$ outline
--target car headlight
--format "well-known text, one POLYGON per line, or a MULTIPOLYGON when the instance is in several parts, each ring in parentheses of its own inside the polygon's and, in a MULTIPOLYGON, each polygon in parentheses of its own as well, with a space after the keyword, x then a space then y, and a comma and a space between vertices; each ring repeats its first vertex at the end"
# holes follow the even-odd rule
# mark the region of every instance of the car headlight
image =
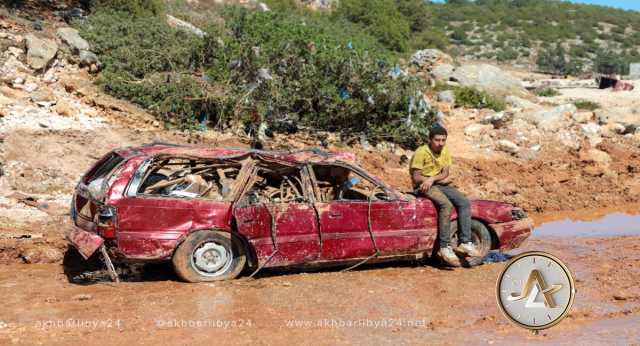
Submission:
POLYGON ((519 208, 513 208, 511 212, 513 221, 514 220, 519 220, 527 218, 527 214, 526 213, 523 209, 519 208))

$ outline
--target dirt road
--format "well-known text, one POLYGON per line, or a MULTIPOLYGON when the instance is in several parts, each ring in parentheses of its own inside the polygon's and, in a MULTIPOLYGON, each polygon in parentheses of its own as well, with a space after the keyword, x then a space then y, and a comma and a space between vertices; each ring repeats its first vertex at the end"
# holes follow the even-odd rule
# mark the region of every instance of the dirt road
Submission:
POLYGON ((73 344, 88 343, 100 345, 127 344, 249 344, 334 344, 338 343, 361 344, 514 344, 637 344, 640 336, 637 326, 640 321, 640 236, 597 238, 533 238, 514 253, 529 250, 549 251, 565 261, 575 275, 578 292, 572 311, 562 323, 549 330, 536 335, 511 325, 499 312, 494 295, 495 282, 504 263, 487 264, 471 269, 443 270, 430 265, 407 263, 376 265, 345 273, 334 270, 305 273, 298 271, 266 272, 258 278, 216 283, 188 284, 178 282, 168 267, 155 266, 121 284, 85 281, 70 282, 64 271, 71 272, 73 268, 52 264, 21 265, 17 264, 0 266, 0 293, 4 299, 0 317, 0 344, 73 344))

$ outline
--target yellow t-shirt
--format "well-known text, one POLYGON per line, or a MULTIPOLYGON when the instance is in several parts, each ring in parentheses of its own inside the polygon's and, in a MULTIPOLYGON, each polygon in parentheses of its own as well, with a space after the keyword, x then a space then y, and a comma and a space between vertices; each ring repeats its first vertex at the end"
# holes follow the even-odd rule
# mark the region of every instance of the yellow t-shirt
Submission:
POLYGON ((438 156, 434 155, 428 145, 423 145, 416 150, 411 160, 410 169, 420 169, 423 176, 428 177, 432 177, 437 175, 441 172, 443 168, 450 166, 452 163, 452 159, 448 150, 445 146, 438 156))

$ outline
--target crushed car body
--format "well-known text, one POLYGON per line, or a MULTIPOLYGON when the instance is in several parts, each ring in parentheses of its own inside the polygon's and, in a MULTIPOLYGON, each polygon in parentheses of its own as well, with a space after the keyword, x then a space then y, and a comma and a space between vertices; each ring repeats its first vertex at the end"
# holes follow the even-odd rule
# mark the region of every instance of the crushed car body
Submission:
MULTIPOLYGON (((98 161, 77 184, 70 211, 74 226, 67 234, 67 239, 87 259, 102 245, 116 262, 172 261, 178 275, 186 281, 207 281, 234 278, 244 270, 256 271, 265 267, 351 262, 412 256, 418 258, 431 256, 437 234, 437 214, 432 202, 392 188, 359 167, 353 153, 330 153, 314 150, 289 152, 218 148, 201 148, 160 144, 114 150, 98 161)), ((472 216, 480 228, 474 231, 474 242, 480 243, 485 254, 491 249, 509 250, 517 247, 530 235, 533 224, 522 210, 506 203, 484 200, 472 200, 472 216)))

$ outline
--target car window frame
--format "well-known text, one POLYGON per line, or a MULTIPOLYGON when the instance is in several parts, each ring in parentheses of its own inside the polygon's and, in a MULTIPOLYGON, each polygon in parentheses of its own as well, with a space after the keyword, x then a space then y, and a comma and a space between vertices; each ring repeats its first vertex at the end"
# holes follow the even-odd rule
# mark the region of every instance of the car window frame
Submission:
POLYGON ((259 164, 270 161, 262 161, 252 167, 252 171, 248 176, 248 178, 234 203, 237 208, 244 208, 257 206, 261 204, 269 204, 269 205, 285 203, 290 203, 311 204, 315 203, 315 194, 313 189, 309 190, 311 181, 309 175, 306 165, 298 163, 292 164, 277 162, 276 163, 283 166, 287 166, 299 169, 303 191, 304 201, 298 202, 295 201, 291 202, 271 202, 267 203, 263 202, 255 204, 247 203, 239 203, 250 190, 256 182, 252 182, 253 178, 257 175, 260 169, 265 169, 259 164))
MULTIPOLYGON (((177 200, 181 201, 188 200, 193 200, 213 202, 224 203, 234 203, 238 198, 236 197, 240 189, 236 185, 230 195, 230 196, 222 200, 217 200, 200 197, 191 197, 169 196, 164 195, 139 193, 138 191, 142 183, 147 179, 150 172, 149 167, 153 162, 159 158, 155 156, 151 156, 146 158, 136 169, 129 181, 125 190, 124 197, 131 198, 154 199, 156 198, 166 200, 177 200)), ((243 172, 247 169, 252 169, 250 165, 242 164, 239 171, 235 185, 246 184, 246 181, 239 181, 243 176, 243 172)), ((181 158, 177 156, 176 158, 181 158)))
POLYGON ((313 189, 316 201, 321 203, 344 202, 350 203, 357 202, 362 202, 369 203, 369 198, 362 200, 351 200, 347 199, 327 201, 322 200, 318 185, 318 181, 315 175, 313 167, 314 165, 323 166, 334 166, 347 169, 352 173, 367 181, 386 194, 391 198, 388 200, 377 199, 372 202, 387 202, 402 201, 406 200, 392 188, 391 188, 383 182, 376 178, 370 175, 364 170, 357 166, 340 161, 337 161, 329 163, 317 162, 307 163, 307 168, 313 185, 313 189))

